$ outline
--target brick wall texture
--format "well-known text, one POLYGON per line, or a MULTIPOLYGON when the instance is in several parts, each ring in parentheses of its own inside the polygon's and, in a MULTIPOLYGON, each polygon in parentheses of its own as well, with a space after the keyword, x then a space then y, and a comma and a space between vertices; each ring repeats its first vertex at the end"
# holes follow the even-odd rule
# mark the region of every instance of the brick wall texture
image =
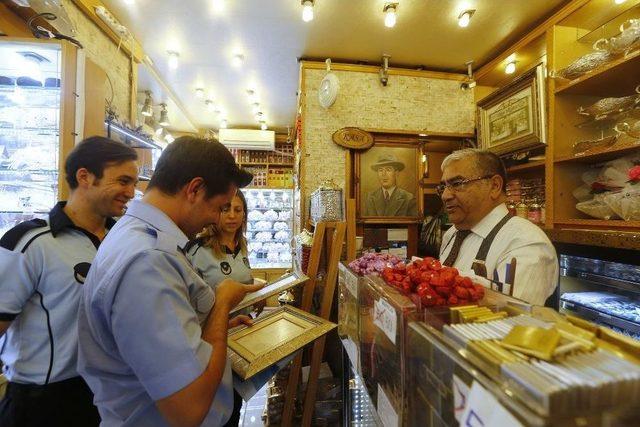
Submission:
POLYGON ((327 71, 304 69, 304 94, 303 153, 304 171, 303 181, 304 191, 307 196, 318 187, 323 180, 330 178, 344 188, 346 175, 345 164, 345 149, 333 143, 332 134, 338 129, 349 126, 393 130, 456 132, 473 132, 475 106, 473 92, 459 90, 460 81, 390 75, 387 87, 382 86, 377 74, 351 71, 334 71, 340 81, 340 90, 336 101, 328 110, 321 107, 318 100, 318 88, 327 71))
POLYGON ((121 119, 129 120, 130 116, 131 81, 130 77, 131 59, 107 36, 70 0, 62 0, 63 5, 70 19, 75 26, 77 31, 76 38, 83 44, 86 56, 103 69, 106 73, 113 86, 113 92, 108 80, 105 84, 107 97, 113 94, 112 104, 121 119))

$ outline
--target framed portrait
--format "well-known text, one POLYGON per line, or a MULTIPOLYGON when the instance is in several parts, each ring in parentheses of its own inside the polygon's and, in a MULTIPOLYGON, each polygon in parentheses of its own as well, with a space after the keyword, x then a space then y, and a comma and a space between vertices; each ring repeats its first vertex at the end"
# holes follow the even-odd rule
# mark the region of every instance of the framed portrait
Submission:
POLYGON ((366 151, 355 153, 355 187, 357 215, 360 220, 366 223, 412 223, 421 218, 423 200, 420 185, 420 180, 423 174, 420 149, 419 145, 410 143, 380 142, 366 151))
POLYGON ((516 151, 533 148, 546 144, 545 78, 543 65, 539 64, 506 86, 493 93, 478 103, 477 108, 478 139, 482 148, 492 151, 500 155, 516 151))

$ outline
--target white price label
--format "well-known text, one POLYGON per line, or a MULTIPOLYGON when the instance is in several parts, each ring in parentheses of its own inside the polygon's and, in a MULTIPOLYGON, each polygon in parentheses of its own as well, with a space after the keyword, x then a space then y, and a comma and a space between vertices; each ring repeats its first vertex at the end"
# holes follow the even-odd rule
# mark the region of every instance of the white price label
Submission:
POLYGON ((384 332, 395 346, 396 342, 397 320, 395 310, 388 302, 381 298, 374 303, 374 316, 373 323, 384 332))
POLYGON ((399 427, 399 421, 398 416, 393 406, 380 385, 378 383, 377 406, 377 412, 380 419, 385 427, 399 427))
POLYGON ((358 277, 349 273, 348 272, 345 276, 345 283, 346 287, 353 297, 358 298, 358 277))
POLYGON ((474 380, 468 397, 467 404, 460 420, 460 425, 464 427, 504 426, 517 427, 523 427, 521 423, 503 407, 498 400, 478 383, 474 380))
POLYGON ((460 422, 463 413, 465 409, 469 393, 469 386, 465 383, 459 378, 455 375, 453 375, 452 382, 452 387, 454 399, 454 416, 457 421, 460 422))

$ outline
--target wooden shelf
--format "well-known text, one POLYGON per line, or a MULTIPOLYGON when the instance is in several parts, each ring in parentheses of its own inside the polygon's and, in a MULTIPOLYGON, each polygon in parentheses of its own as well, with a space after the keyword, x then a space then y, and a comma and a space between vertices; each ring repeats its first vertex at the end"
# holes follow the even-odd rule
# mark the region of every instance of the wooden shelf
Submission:
POLYGON ((558 84, 555 90, 555 95, 563 95, 567 94, 578 95, 587 95, 607 97, 614 97, 632 95, 636 86, 640 83, 638 76, 640 69, 640 50, 637 50, 627 57, 623 57, 602 66, 593 71, 571 81, 564 85, 558 84))
POLYGON ((636 142, 628 141, 630 142, 617 143, 608 148, 590 151, 583 154, 559 156, 553 161, 556 163, 597 163, 612 160, 636 150, 640 149, 640 141, 634 141, 636 142))
POLYGON ((554 222, 555 225, 574 226, 580 226, 592 228, 606 228, 610 229, 631 228, 635 228, 640 229, 640 221, 607 220, 589 219, 556 219, 554 222))
POLYGON ((535 170, 544 169, 545 164, 545 160, 537 160, 539 161, 534 161, 514 166, 507 168, 507 173, 509 174, 518 172, 531 171, 535 170))

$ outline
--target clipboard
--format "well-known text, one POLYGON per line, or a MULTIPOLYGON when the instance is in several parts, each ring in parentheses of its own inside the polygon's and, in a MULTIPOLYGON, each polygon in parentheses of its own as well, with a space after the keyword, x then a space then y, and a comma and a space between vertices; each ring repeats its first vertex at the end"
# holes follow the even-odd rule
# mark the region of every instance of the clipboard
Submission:
POLYGON ((234 308, 232 309, 231 314, 235 313, 245 308, 253 306, 256 303, 294 287, 304 283, 310 278, 301 272, 291 272, 280 277, 273 282, 269 283, 264 287, 258 291, 247 294, 243 300, 234 308))

